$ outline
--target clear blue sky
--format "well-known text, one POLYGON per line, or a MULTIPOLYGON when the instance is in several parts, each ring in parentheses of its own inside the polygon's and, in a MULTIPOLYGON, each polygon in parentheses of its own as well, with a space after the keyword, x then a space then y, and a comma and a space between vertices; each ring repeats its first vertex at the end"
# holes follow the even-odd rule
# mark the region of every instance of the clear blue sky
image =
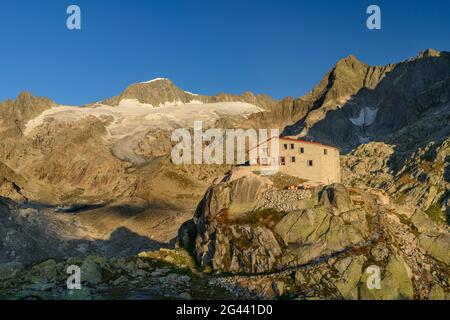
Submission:
POLYGON ((406 59, 429 47, 450 51, 450 0, 423 1, 409 0, 343 1, 259 0, 115 0, 1 0, 0 5, 0 99, 13 98, 21 91, 31 91, 34 95, 47 96, 63 104, 85 104, 118 94, 129 84, 158 77, 168 77, 185 90, 210 95, 220 92, 239 93, 248 90, 258 93, 267 93, 278 99, 289 95, 299 97, 312 89, 337 60, 353 53, 361 60, 373 65, 385 64, 406 59), (66 7, 71 4, 80 5, 82 12, 82 31, 69 31, 66 27, 66 7), (366 27, 366 8, 371 4, 378 4, 382 10, 382 31, 369 31, 366 27))

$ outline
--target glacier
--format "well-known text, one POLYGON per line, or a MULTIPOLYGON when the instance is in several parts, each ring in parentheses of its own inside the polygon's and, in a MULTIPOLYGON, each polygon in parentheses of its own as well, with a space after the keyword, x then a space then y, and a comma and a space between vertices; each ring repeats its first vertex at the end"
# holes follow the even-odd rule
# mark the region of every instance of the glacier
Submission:
POLYGON ((350 118, 349 120, 356 126, 369 126, 375 122, 379 109, 380 108, 375 108, 365 107, 360 110, 360 115, 356 118, 350 118))

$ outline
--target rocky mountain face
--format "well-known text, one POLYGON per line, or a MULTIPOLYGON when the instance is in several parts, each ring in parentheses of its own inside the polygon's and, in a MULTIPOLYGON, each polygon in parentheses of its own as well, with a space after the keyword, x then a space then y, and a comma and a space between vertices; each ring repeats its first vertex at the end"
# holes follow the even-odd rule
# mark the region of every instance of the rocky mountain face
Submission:
POLYGON ((235 172, 210 188, 198 207, 194 219, 181 227, 179 238, 183 246, 191 251, 204 269, 210 269, 215 272, 242 275, 262 275, 275 272, 279 274, 278 282, 291 283, 290 294, 300 296, 329 297, 349 299, 427 299, 440 292, 442 299, 449 292, 448 283, 450 238, 446 228, 437 225, 421 210, 395 205, 387 195, 376 189, 349 188, 339 184, 300 191, 278 189, 271 180, 251 174, 242 174, 235 172), (380 268, 382 289, 372 290, 367 286, 368 268, 375 265, 380 268))
POLYGON ((446 52, 437 52, 431 49, 414 58, 397 64, 393 64, 383 67, 370 67, 351 56, 339 62, 313 92, 314 104, 306 117, 301 119, 294 125, 287 129, 286 133, 307 137, 341 147, 346 152, 361 144, 371 141, 384 140, 388 134, 392 134, 423 119, 425 115, 430 115, 448 103, 449 99, 450 55, 446 52))
POLYGON ((168 79, 160 78, 145 82, 133 84, 126 88, 124 92, 117 96, 103 101, 104 104, 116 106, 123 100, 127 99, 140 101, 140 103, 147 104, 157 107, 161 106, 167 103, 176 103, 185 104, 195 100, 203 99, 202 97, 186 92, 177 87, 168 79))

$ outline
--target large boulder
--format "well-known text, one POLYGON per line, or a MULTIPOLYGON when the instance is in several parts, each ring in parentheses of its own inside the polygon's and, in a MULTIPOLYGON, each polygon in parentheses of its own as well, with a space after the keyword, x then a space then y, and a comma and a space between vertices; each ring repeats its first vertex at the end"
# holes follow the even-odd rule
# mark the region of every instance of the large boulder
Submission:
MULTIPOLYGON (((219 272, 244 273, 263 273, 311 262, 322 257, 348 250, 352 248, 365 245, 370 239, 369 229, 364 207, 354 206, 348 190, 342 185, 337 184, 312 191, 310 197, 321 198, 312 208, 287 212, 282 212, 267 208, 267 200, 276 190, 270 180, 253 174, 237 176, 231 175, 209 189, 197 209, 193 223, 196 227, 196 235, 192 231, 192 226, 189 222, 181 228, 179 238, 184 247, 193 251, 200 264, 219 272), (195 236, 195 241, 188 240, 195 236)), ((290 191, 296 194, 291 201, 296 201, 297 191, 290 191)), ((292 198, 283 194, 288 199, 292 198)))
POLYGON ((24 269, 23 265, 17 262, 8 262, 10 263, 6 263, 0 264, 0 279, 1 281, 13 278, 21 274, 24 270, 24 269))

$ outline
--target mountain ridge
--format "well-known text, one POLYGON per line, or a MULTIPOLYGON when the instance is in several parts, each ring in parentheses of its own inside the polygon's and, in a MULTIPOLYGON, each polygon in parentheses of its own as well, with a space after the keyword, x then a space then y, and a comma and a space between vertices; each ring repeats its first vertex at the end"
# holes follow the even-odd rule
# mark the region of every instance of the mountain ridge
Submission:
MULTIPOLYGON (((398 164, 394 169, 398 174, 409 171, 404 165, 410 163, 405 160, 423 146, 424 141, 444 141, 448 134, 444 121, 435 122, 434 112, 443 112, 439 117, 444 119, 448 108, 446 104, 450 96, 449 67, 449 53, 429 49, 408 60, 385 66, 370 66, 350 55, 338 61, 311 92, 297 99, 289 97, 276 101, 266 95, 254 95, 248 92, 242 95, 220 94, 213 96, 194 95, 179 88, 169 79, 159 78, 131 85, 121 94, 103 102, 80 108, 61 107, 48 98, 36 98, 28 93, 21 94, 15 101, 9 100, 1 104, 0 111, 4 125, 0 147, 1 160, 29 180, 46 178, 53 181, 64 167, 54 150, 64 150, 57 139, 64 140, 84 150, 89 150, 89 143, 97 142, 103 158, 121 173, 118 178, 101 170, 84 180, 88 185, 85 190, 95 191, 89 180, 98 174, 108 181, 115 181, 117 196, 125 194, 127 180, 126 167, 145 164, 155 158, 167 156, 171 149, 170 130, 187 124, 169 119, 187 110, 195 117, 201 115, 193 111, 203 109, 217 113, 218 108, 208 109, 209 105, 226 101, 231 107, 238 102, 245 102, 263 109, 250 109, 247 114, 238 115, 220 111, 216 118, 211 118, 207 125, 222 128, 280 128, 284 135, 312 140, 339 147, 344 154, 373 140, 381 139, 385 143, 408 141, 408 145, 399 145, 390 161, 398 164), (173 107, 166 118, 171 127, 145 129, 146 123, 139 124, 139 128, 130 120, 131 115, 140 121, 149 115, 150 124, 154 118, 151 113, 167 112, 167 108, 157 108, 167 102, 176 103, 177 99, 181 104, 179 109, 173 107), (52 176, 44 175, 45 165, 37 159, 45 159, 55 167, 52 176), (34 168, 32 173, 23 165, 18 165, 29 157, 36 159, 30 166, 34 168), (136 110, 136 114, 117 117, 115 113, 127 110, 136 110), (42 118, 38 121, 24 133, 30 119, 35 119, 42 118), (126 105, 118 106, 125 101, 131 102, 133 109, 126 105), (156 110, 141 108, 139 103, 156 110), (417 125, 424 129, 415 134, 417 125), (405 114, 399 106, 411 111, 405 114), (77 127, 87 131, 83 133, 77 132, 77 127), (149 110, 143 115, 141 110, 149 110), (57 138, 56 133, 65 138, 57 138)), ((424 209, 436 202, 436 195, 427 196, 422 191, 413 202, 425 203, 424 209)), ((82 176, 87 173, 87 164, 73 163, 73 167, 82 176)), ((445 188, 439 187, 439 194, 446 204, 445 188)), ((417 182, 421 190, 427 187, 427 183, 417 182)), ((443 174, 439 173, 439 181, 443 181, 443 174)))

